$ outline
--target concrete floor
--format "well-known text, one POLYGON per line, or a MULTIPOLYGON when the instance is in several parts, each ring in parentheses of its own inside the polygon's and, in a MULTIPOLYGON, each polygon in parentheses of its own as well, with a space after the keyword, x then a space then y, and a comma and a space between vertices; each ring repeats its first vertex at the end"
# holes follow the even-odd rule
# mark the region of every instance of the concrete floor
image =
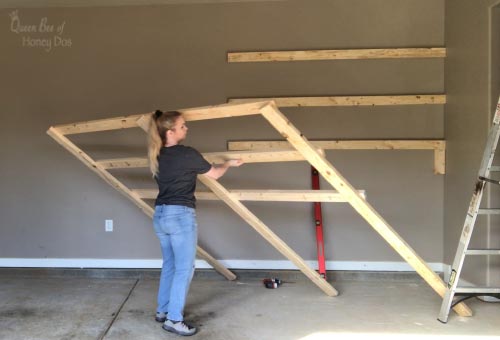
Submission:
MULTIPOLYGON (((259 272, 240 272, 238 281, 230 282, 211 272, 197 272, 188 298, 185 319, 200 327, 199 333, 191 338, 212 340, 251 339, 298 339, 309 340, 366 338, 375 339, 500 339, 500 303, 488 303, 475 299, 468 300, 468 304, 474 311, 474 317, 462 318, 452 313, 446 326, 436 320, 442 300, 416 274, 334 273, 335 285, 340 294, 337 298, 328 297, 300 273, 292 272, 269 273, 259 272), (275 276, 294 283, 286 283, 274 290, 263 288, 260 278, 275 276)), ((122 340, 177 339, 182 338, 163 331, 160 324, 154 321, 155 303, 159 272, 139 272, 131 273, 71 270, 67 271, 32 271, 4 269, 0 271, 0 339, 118 339, 122 340)))

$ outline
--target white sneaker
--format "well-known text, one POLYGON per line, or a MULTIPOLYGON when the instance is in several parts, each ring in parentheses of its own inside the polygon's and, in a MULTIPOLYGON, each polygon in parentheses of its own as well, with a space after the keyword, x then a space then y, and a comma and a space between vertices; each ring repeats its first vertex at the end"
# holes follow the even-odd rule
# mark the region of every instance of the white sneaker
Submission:
POLYGON ((197 328, 186 324, 184 321, 180 321, 176 322, 169 320, 168 320, 163 324, 162 328, 167 331, 180 335, 185 336, 189 336, 193 335, 197 332, 197 328))

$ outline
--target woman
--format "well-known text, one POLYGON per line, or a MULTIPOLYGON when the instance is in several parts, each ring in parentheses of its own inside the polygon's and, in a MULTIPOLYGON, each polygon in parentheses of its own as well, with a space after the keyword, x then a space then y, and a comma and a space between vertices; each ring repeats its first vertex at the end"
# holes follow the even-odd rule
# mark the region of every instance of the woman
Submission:
POLYGON ((158 184, 159 192, 155 204, 155 212, 153 220, 154 228, 160 242, 163 258, 163 263, 159 286, 157 311, 155 320, 163 323, 163 329, 181 335, 187 336, 195 334, 197 329, 184 322, 183 313, 187 295, 193 274, 197 243, 197 228, 194 193, 198 174, 203 174, 214 179, 218 179, 226 172, 229 167, 237 167, 244 163, 240 160, 231 160, 219 165, 212 165, 205 160, 198 151, 193 148, 178 144, 185 139, 188 129, 180 112, 174 111, 164 113, 157 110, 152 116, 148 136, 148 152, 150 168, 158 184))

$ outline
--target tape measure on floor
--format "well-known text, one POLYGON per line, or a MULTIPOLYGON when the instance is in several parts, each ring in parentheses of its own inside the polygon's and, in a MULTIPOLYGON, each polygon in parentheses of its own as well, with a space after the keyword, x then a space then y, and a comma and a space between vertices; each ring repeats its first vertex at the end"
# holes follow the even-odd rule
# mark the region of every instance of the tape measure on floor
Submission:
POLYGON ((282 282, 280 279, 276 278, 264 278, 263 281, 264 286, 269 289, 275 289, 279 287, 282 283, 282 282))

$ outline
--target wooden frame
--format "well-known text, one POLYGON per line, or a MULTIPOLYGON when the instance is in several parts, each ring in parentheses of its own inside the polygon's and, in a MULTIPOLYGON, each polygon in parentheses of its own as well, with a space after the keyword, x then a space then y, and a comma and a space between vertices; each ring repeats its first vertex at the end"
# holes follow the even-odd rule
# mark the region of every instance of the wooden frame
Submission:
MULTIPOLYGON (((445 174, 445 156, 446 142, 443 140, 317 140, 309 142, 317 148, 325 150, 434 150, 434 174, 445 174)), ((257 151, 286 150, 292 148, 287 141, 229 141, 227 145, 228 151, 257 151)))
POLYGON ((327 60, 365 59, 414 58, 444 58, 446 55, 446 48, 436 47, 434 48, 404 48, 382 49, 347 49, 325 50, 311 50, 289 51, 273 51, 251 52, 231 52, 227 54, 227 59, 229 63, 244 62, 273 62, 296 61, 327 60))
MULTIPOLYGON (((186 110, 185 120, 189 120, 191 114, 199 119, 206 119, 228 117, 255 114, 260 114, 308 161, 381 236, 393 247, 440 296, 444 295, 446 287, 442 280, 373 208, 328 161, 293 125, 279 110, 273 101, 259 102, 231 104, 186 110)), ((308 266, 305 261, 242 204, 238 198, 234 196, 218 182, 202 174, 199 179, 205 186, 211 190, 279 251, 291 261, 320 288, 329 296, 337 296, 337 291, 315 271, 308 266)), ((50 127, 48 132, 53 138, 67 149, 91 169, 122 193, 131 199, 146 213, 151 212, 145 207, 146 203, 140 198, 139 194, 125 187, 105 169, 67 139, 61 131, 61 127, 50 127)), ((471 316, 471 310, 462 302, 453 308, 461 316, 471 316)), ((152 115, 146 114, 140 117, 126 118, 136 120, 136 126, 144 128, 148 126, 147 121, 152 115)), ((88 127, 93 126, 100 131, 104 131, 99 125, 92 122, 72 124, 72 129, 86 127, 88 133, 90 131, 88 127)), ((107 120, 106 130, 111 124, 123 129, 131 126, 120 123, 123 118, 116 120, 107 120)))

